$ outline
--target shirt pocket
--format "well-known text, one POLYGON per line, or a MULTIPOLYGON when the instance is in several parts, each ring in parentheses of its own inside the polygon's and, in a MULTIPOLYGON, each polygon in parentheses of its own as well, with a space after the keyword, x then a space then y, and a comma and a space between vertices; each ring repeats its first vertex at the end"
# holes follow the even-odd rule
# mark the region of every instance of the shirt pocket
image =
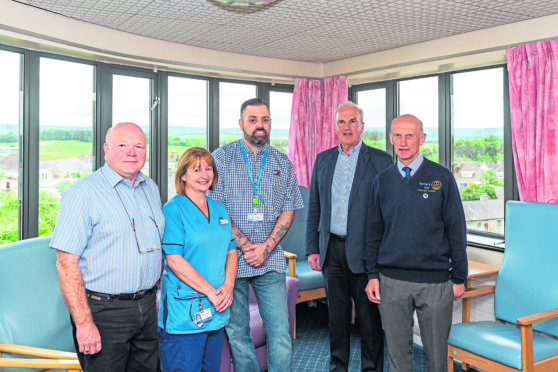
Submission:
POLYGON ((271 200, 271 204, 273 209, 274 216, 273 217, 274 219, 282 212, 287 190, 287 181, 285 177, 282 172, 279 175, 275 174, 271 175, 270 189, 268 195, 271 200))

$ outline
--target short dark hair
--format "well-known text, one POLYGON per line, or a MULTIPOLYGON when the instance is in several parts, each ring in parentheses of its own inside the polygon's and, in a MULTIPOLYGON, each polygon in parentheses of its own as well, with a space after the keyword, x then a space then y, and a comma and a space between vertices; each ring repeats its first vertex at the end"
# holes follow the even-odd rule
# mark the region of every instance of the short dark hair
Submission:
POLYGON ((242 119, 243 113, 244 113, 247 106, 265 106, 268 110, 269 112, 269 107, 267 103, 262 100, 258 98, 251 98, 253 99, 249 99, 242 103, 240 111, 240 119, 242 119))

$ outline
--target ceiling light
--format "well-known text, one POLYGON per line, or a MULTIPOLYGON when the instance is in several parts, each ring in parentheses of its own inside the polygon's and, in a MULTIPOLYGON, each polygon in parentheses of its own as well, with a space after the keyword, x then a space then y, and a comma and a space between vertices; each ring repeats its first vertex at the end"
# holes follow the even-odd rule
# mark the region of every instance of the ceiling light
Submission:
POLYGON ((216 0, 222 3, 231 6, 243 6, 262 5, 269 4, 278 0, 216 0))

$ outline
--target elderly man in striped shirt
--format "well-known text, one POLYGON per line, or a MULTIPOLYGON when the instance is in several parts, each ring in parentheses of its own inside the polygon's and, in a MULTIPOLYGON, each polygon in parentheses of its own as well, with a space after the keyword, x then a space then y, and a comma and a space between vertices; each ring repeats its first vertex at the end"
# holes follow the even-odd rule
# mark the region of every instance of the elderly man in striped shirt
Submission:
POLYGON ((72 185, 63 196, 56 225, 51 242, 51 248, 57 249, 57 266, 62 294, 71 316, 75 344, 82 369, 87 372, 104 371, 157 371, 158 359, 158 337, 156 299, 156 286, 161 273, 161 237, 165 227, 158 187, 151 179, 143 175, 141 171, 146 159, 146 136, 138 125, 131 123, 120 123, 108 130, 104 147, 106 164, 95 172, 72 185))

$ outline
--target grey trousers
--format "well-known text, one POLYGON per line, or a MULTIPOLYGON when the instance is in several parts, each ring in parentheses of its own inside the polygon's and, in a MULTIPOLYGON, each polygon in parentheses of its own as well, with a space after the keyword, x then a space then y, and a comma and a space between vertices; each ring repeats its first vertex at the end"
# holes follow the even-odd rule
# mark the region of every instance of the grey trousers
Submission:
POLYGON ((380 311, 388 349, 390 372, 408 372, 413 371, 412 343, 413 339, 413 313, 416 309, 426 361, 426 372, 447 372, 447 342, 452 324, 453 302, 453 286, 451 281, 440 283, 418 283, 395 280, 380 274, 380 294, 381 298, 380 311))

